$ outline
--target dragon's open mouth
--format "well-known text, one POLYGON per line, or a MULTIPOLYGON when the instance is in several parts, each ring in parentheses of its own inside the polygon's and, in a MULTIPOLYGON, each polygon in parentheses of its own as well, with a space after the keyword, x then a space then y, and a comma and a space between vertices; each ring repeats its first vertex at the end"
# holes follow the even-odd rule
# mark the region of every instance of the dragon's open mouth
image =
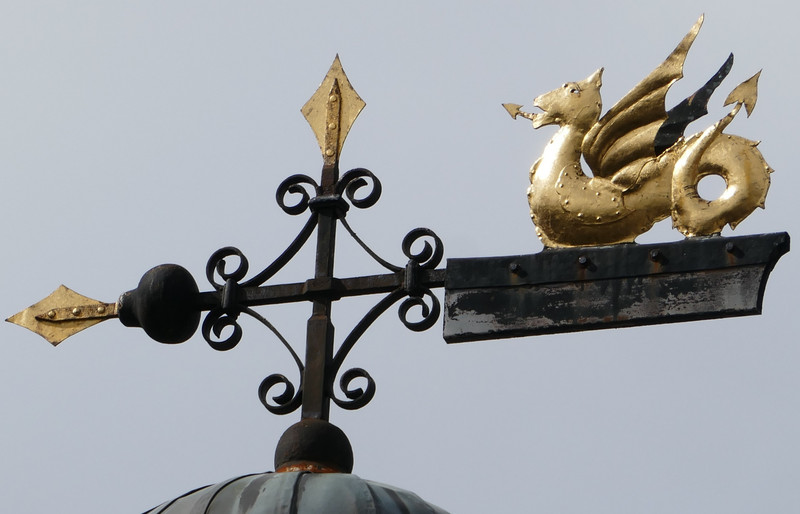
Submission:
MULTIPOLYGON (((543 112, 533 114, 532 123, 534 129, 537 129, 543 126, 549 125, 557 122, 557 119, 548 112, 543 110, 543 112)), ((542 108, 534 102, 534 106, 540 109, 542 108)))
POLYGON ((542 98, 546 95, 537 96, 533 101, 533 107, 543 112, 534 113, 532 118, 532 124, 534 129, 537 129, 543 126, 553 124, 558 122, 558 117, 551 114, 546 105, 541 105, 544 103, 549 104, 545 98, 542 98))

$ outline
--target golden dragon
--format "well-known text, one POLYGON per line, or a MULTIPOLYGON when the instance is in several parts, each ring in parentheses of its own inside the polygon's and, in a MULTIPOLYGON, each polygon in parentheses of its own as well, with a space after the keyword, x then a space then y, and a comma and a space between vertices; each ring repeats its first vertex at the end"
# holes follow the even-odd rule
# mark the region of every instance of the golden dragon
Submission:
POLYGON ((682 77, 685 58, 703 23, 702 15, 672 53, 601 118, 602 67, 582 81, 568 83, 535 99, 533 105, 543 111, 535 114, 521 111, 518 104, 502 104, 513 117, 521 116, 530 120, 535 129, 552 124, 560 127, 531 169, 528 196, 531 215, 538 236, 547 247, 602 245, 630 242, 667 216, 672 217, 674 227, 687 236, 717 235, 727 223, 733 228, 758 207, 763 209, 772 171, 757 148, 757 142, 722 132, 744 106, 749 117, 756 102, 758 73, 735 88, 727 98, 724 105, 736 104, 729 113, 708 129, 686 138, 683 133, 688 124, 706 114, 708 99, 732 68, 732 54, 718 72, 699 90, 668 112, 665 107, 665 97, 670 86, 682 77), (709 201, 698 195, 697 184, 706 175, 719 175, 725 180, 726 188, 719 198, 709 201), (582 156, 594 175, 586 175, 581 168, 582 156))

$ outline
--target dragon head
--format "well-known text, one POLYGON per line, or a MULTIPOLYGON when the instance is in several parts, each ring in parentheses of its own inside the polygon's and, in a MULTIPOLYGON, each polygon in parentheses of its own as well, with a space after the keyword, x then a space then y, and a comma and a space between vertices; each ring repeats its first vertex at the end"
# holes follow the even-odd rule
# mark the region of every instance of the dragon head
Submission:
POLYGON ((540 108, 543 112, 535 115, 532 121, 534 129, 552 124, 577 126, 586 129, 590 128, 599 118, 602 108, 600 89, 602 85, 602 78, 603 68, 600 68, 585 79, 577 82, 569 82, 556 89, 535 98, 533 102, 534 106, 540 108))

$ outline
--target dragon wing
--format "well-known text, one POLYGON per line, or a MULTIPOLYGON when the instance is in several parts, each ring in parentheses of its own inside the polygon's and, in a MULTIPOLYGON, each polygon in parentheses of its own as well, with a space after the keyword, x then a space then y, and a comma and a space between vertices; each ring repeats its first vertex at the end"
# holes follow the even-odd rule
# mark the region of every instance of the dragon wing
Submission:
POLYGON ((608 111, 587 133, 582 144, 582 152, 587 163, 596 177, 608 177, 637 160, 649 159, 656 156, 655 140, 661 126, 668 118, 665 106, 665 99, 668 90, 673 83, 683 77, 683 65, 688 52, 704 21, 701 15, 689 32, 667 58, 608 111))

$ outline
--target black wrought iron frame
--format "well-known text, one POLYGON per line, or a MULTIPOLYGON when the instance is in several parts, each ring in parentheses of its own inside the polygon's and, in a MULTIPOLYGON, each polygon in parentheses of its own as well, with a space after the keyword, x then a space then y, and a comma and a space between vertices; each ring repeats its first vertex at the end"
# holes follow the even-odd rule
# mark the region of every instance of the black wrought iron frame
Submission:
POLYGON ((308 219, 292 243, 272 263, 248 279, 249 263, 244 254, 236 247, 225 247, 213 253, 206 266, 206 276, 215 290, 197 294, 196 308, 208 311, 202 323, 202 335, 212 348, 223 352, 234 348, 242 339, 243 331, 238 319, 241 313, 249 315, 269 329, 289 351, 299 371, 300 382, 296 385, 282 373, 271 374, 261 382, 257 393, 263 405, 273 414, 288 414, 302 406, 301 418, 328 420, 331 400, 341 408, 351 410, 363 407, 373 398, 376 388, 374 379, 363 368, 352 368, 342 372, 344 362, 355 344, 378 317, 403 298, 398 311, 400 319, 409 330, 422 331, 433 326, 439 318, 442 306, 432 289, 444 287, 445 269, 436 269, 443 257, 444 247, 439 237, 428 228, 417 228, 409 232, 402 241, 402 250, 408 260, 405 266, 394 265, 380 257, 358 236, 345 219, 350 206, 362 209, 373 207, 380 197, 382 188, 377 176, 365 168, 355 168, 339 176, 338 163, 323 166, 320 184, 305 174, 292 175, 281 183, 276 192, 276 201, 285 213, 296 216, 308 212, 308 219), (251 307, 302 301, 312 301, 312 313, 307 323, 305 362, 274 325, 251 307), (361 248, 390 273, 338 279, 334 274, 336 229, 339 222, 361 248), (333 302, 348 297, 382 293, 386 295, 369 310, 335 349, 331 309, 333 302), (303 248, 316 230, 317 237, 314 277, 303 282, 274 285, 266 284, 279 271, 303 248), (270 397, 270 390, 283 384, 283 391, 270 397), (366 387, 352 387, 357 379, 366 380, 366 387), (413 308, 419 318, 412 321, 408 315, 413 308), (335 384, 337 376, 343 397, 337 394, 335 384), (298 199, 293 203, 286 203, 293 196, 298 199))

